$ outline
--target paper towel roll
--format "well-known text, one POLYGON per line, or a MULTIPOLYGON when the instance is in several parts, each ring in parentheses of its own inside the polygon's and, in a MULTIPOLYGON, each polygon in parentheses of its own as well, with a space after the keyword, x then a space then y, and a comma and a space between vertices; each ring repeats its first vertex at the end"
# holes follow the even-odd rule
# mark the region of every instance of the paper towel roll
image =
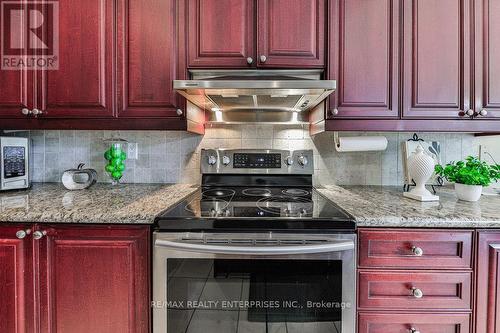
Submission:
POLYGON ((388 143, 387 138, 383 136, 363 136, 361 137, 342 137, 338 139, 338 143, 334 145, 338 152, 351 152, 374 151, 379 151, 386 150, 388 143))

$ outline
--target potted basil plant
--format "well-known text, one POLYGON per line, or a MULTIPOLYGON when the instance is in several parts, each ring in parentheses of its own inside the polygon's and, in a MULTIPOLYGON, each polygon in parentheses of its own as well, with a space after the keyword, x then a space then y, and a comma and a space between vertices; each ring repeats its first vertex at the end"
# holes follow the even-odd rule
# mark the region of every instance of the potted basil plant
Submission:
POLYGON ((447 166, 437 165, 435 167, 436 174, 455 184, 455 189, 457 197, 461 200, 474 202, 479 200, 481 196, 483 187, 488 186, 493 182, 500 180, 500 165, 496 164, 491 165, 472 156, 468 156, 464 161, 453 162, 446 165, 447 166))

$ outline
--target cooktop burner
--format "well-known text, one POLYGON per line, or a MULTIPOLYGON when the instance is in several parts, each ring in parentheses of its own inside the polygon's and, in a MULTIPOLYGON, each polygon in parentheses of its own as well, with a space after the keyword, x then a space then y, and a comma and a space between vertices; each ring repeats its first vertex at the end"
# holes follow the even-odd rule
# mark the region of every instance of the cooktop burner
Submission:
POLYGON ((354 224, 349 215, 312 188, 253 187, 209 188, 204 187, 177 205, 157 216, 157 222, 160 228, 185 229, 207 229, 219 228, 240 230, 246 228, 273 229, 278 226, 282 229, 290 230, 295 228, 306 229, 312 226, 316 229, 345 228, 354 228, 354 224))

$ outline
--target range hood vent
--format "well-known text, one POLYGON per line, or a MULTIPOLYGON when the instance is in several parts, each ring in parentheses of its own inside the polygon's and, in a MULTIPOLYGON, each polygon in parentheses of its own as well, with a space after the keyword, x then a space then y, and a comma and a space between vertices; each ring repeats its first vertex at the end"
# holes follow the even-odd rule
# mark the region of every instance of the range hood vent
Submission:
POLYGON ((174 89, 195 105, 208 112, 208 122, 215 123, 307 123, 309 110, 313 109, 335 90, 336 82, 332 80, 321 80, 322 70, 194 70, 190 72, 192 80, 174 80, 174 89))

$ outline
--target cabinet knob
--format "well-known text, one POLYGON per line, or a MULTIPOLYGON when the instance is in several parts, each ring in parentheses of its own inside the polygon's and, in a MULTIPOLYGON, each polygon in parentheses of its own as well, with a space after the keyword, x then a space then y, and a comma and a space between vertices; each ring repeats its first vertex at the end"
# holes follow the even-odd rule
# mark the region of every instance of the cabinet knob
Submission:
POLYGON ((485 117, 483 116, 487 116, 488 112, 486 109, 482 109, 479 113, 479 115, 485 117))
POLYGON ((253 59, 252 57, 247 57, 247 59, 246 59, 248 64, 252 64, 254 60, 253 59))
POLYGON ((35 116, 37 116, 43 114, 43 111, 35 108, 35 109, 32 110, 32 114, 35 116))
POLYGON ((415 287, 411 288, 411 292, 412 296, 419 299, 423 297, 423 291, 421 289, 417 288, 413 288, 415 287))
POLYGON ((411 249, 413 254, 416 256, 422 256, 424 252, 423 249, 419 247, 413 246, 411 249))
POLYGON ((265 63, 267 59, 268 58, 264 55, 261 55, 260 57, 260 61, 263 63, 265 63))
POLYGON ((23 239, 32 232, 30 231, 32 230, 28 229, 26 230, 18 230, 16 233, 16 237, 19 239, 23 239))
POLYGON ((33 112, 32 111, 26 108, 23 108, 21 111, 23 115, 29 115, 33 112))
POLYGON ((176 114, 180 116, 183 115, 183 111, 181 109, 177 109, 176 112, 176 114))
POLYGON ((47 232, 45 231, 35 231, 33 234, 33 238, 36 240, 38 240, 42 238, 46 235, 47 235, 47 232))
POLYGON ((409 333, 420 333, 420 331, 412 327, 411 329, 410 327, 409 333))
POLYGON ((334 109, 332 109, 330 113, 331 113, 332 116, 338 115, 339 114, 339 110, 336 108, 334 109))
POLYGON ((475 114, 474 110, 471 109, 465 112, 465 114, 469 116, 474 116, 475 114))

